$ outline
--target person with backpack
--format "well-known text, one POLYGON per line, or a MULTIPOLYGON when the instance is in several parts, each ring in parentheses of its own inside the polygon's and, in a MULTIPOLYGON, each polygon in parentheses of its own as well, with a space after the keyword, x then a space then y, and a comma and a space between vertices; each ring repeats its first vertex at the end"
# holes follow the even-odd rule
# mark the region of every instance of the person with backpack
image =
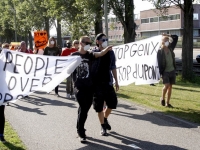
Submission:
POLYGON ((176 75, 175 68, 176 70, 175 57, 174 50, 176 46, 178 40, 178 36, 176 35, 162 34, 161 46, 159 50, 158 51, 157 56, 159 71, 161 77, 163 81, 164 86, 162 90, 162 97, 160 98, 160 102, 162 106, 173 108, 174 107, 170 104, 170 100, 172 91, 172 85, 175 84, 176 79, 176 75), (167 99, 165 102, 165 97, 167 93, 167 99))
POLYGON ((112 50, 112 46, 105 47, 101 52, 95 52, 89 51, 91 44, 92 44, 90 38, 87 36, 82 36, 79 41, 79 47, 78 51, 71 54, 73 56, 79 56, 83 59, 82 60, 81 64, 75 69, 72 75, 73 76, 74 90, 75 96, 77 101, 79 105, 78 112, 77 126, 77 131, 79 139, 82 143, 86 141, 86 139, 85 128, 84 128, 87 117, 88 112, 92 104, 93 100, 93 85, 92 81, 91 72, 92 63, 96 58, 101 57, 107 53, 108 51, 112 50))
MULTIPOLYGON (((113 86, 113 78, 114 76, 116 91, 120 90, 119 89, 116 67, 115 62, 115 55, 113 51, 109 51, 106 55, 95 60, 93 64, 92 71, 93 80, 94 86, 94 99, 93 106, 95 110, 98 114, 99 120, 101 125, 101 129, 100 133, 103 137, 104 136, 108 135, 106 130, 111 130, 111 126, 108 122, 108 117, 111 113, 112 109, 116 109, 118 101, 117 98, 115 90, 113 86), (107 107, 104 107, 104 102, 106 103, 107 107)), ((108 46, 107 43, 108 39, 105 34, 101 33, 96 36, 96 41, 97 49, 93 51, 96 52, 101 52, 104 48, 108 46)))

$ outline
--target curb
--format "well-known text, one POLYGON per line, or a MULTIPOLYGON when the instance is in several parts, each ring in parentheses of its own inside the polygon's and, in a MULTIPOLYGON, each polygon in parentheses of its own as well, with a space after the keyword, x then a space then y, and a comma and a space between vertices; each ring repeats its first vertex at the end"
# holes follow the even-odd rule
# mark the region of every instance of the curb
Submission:
POLYGON ((145 106, 137 104, 127 99, 125 99, 119 98, 118 100, 131 106, 148 113, 152 113, 152 115, 156 116, 165 120, 168 120, 173 123, 177 125, 181 125, 183 127, 187 128, 191 128, 191 129, 196 131, 200 133, 200 124, 194 123, 187 120, 185 120, 181 118, 176 117, 172 115, 167 114, 163 112, 156 110, 151 109, 153 108, 149 108, 145 106))

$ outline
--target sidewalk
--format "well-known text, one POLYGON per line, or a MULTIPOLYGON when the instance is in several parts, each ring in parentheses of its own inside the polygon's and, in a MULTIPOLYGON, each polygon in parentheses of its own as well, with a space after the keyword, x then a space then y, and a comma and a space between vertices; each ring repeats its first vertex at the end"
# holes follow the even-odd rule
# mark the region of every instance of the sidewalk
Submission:
POLYGON ((65 99, 65 84, 60 84, 59 92, 63 97, 57 97, 52 94, 48 94, 40 92, 36 94, 31 95, 29 99, 23 99, 10 106, 6 107, 6 118, 16 130, 18 134, 26 146, 28 150, 76 150, 74 149, 83 150, 103 150, 114 149, 131 150, 135 149, 152 150, 184 150, 186 149, 199 150, 200 144, 199 140, 200 138, 200 130, 196 125, 185 122, 179 121, 175 118, 163 115, 160 113, 154 112, 148 109, 138 106, 126 101, 120 100, 118 106, 117 110, 113 111, 111 116, 108 119, 112 127, 108 137, 100 136, 100 124, 96 114, 92 107, 89 112, 85 127, 87 129, 86 134, 88 137, 88 141, 86 144, 82 144, 78 141, 76 131, 77 108, 78 106, 74 100, 65 99))

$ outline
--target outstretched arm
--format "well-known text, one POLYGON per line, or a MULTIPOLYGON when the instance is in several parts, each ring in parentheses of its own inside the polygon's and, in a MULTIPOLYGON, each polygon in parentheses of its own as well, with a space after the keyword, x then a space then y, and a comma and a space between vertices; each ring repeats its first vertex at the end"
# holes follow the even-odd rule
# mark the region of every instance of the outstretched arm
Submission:
POLYGON ((96 58, 104 56, 108 51, 112 50, 112 46, 109 46, 107 47, 100 52, 94 52, 94 55, 96 58))

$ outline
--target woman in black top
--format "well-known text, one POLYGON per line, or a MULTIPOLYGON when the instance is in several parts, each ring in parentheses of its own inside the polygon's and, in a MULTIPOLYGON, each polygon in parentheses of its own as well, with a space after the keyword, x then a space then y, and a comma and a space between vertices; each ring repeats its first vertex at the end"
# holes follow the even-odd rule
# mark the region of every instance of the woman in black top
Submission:
MULTIPOLYGON (((56 44, 56 41, 54 37, 50 37, 48 41, 48 45, 47 46, 44 50, 44 51, 43 55, 54 56, 60 56, 60 51, 56 44)), ((58 85, 55 89, 55 93, 58 97, 59 96, 58 91, 58 87, 59 87, 58 85)))

